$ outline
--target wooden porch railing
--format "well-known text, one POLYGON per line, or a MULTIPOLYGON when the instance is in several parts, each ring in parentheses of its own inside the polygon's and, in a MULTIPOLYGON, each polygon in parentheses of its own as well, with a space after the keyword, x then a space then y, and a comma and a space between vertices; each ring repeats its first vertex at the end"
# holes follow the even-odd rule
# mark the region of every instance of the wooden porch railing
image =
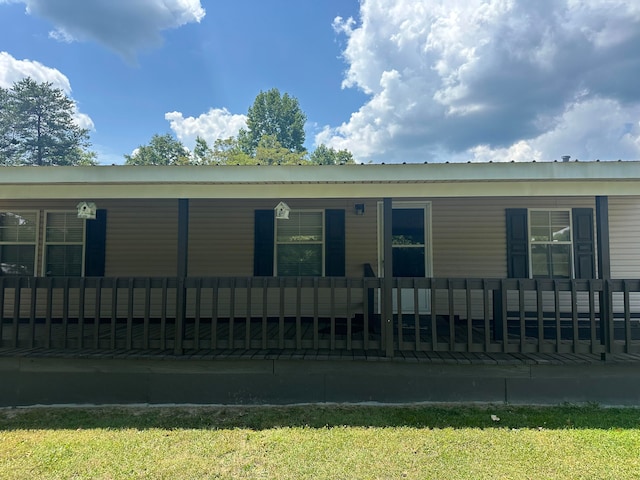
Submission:
POLYGON ((385 309, 380 292, 386 286, 379 277, 343 278, 237 277, 137 278, 0 277, 0 349, 37 348, 76 351, 170 351, 177 353, 210 350, 296 350, 316 354, 325 351, 361 351, 384 356, 389 334, 396 351, 622 353, 640 353, 640 280, 574 280, 393 278, 393 309, 385 309), (393 319, 382 318, 380 312, 393 311, 393 319))

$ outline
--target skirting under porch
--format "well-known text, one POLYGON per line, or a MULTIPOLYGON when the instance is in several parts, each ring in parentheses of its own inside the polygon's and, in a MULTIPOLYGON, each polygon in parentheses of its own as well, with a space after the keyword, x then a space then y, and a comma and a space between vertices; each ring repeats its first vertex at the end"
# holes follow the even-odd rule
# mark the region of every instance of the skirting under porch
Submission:
POLYGON ((0 353, 0 407, 40 405, 127 405, 193 404, 252 405, 316 403, 359 403, 474 402, 500 404, 530 404, 591 403, 634 406, 640 405, 640 355, 620 354, 608 356, 606 362, 592 354, 535 354, 420 352, 399 352, 392 358, 352 351, 266 351, 260 350, 186 351, 178 357, 170 351, 158 352, 121 350, 107 353, 85 352, 63 352, 41 349, 3 349, 0 353))

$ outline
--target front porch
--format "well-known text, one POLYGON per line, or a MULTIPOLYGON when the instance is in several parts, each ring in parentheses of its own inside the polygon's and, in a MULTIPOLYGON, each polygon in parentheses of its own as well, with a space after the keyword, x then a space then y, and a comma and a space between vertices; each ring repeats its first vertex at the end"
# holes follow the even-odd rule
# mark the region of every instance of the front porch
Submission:
POLYGON ((604 405, 637 405, 640 400, 640 280, 568 280, 392 278, 390 282, 378 277, 344 278, 150 277, 146 278, 38 277, 0 277, 0 382, 0 406, 71 404, 280 404, 331 402, 345 403, 472 402, 518 404, 598 403, 604 405), (428 292, 430 312, 422 312, 419 297, 428 292))

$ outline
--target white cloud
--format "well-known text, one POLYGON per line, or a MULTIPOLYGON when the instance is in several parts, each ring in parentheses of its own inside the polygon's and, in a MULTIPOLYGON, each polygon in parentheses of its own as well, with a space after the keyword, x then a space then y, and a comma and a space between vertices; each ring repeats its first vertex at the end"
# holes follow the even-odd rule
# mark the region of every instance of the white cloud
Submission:
POLYGON ((44 65, 39 62, 25 59, 21 60, 16 59, 7 52, 0 51, 0 87, 7 88, 11 87, 14 83, 28 77, 30 77, 39 83, 46 82, 52 83, 54 87, 61 89, 67 95, 71 95, 71 87, 68 78, 58 70, 44 65))
MULTIPOLYGON (((27 77, 30 77, 38 83, 49 82, 56 88, 62 90, 67 96, 71 96, 72 89, 68 78, 58 70, 44 65, 39 62, 31 60, 18 60, 6 52, 0 52, 0 87, 5 88, 9 88, 15 83, 27 77)), ((77 110, 77 105, 73 116, 77 125, 90 130, 94 130, 94 124, 90 116, 77 110)))
POLYGON ((348 39, 343 55, 348 67, 343 84, 344 88, 357 88, 370 95, 370 99, 342 125, 326 127, 316 135, 315 142, 348 149, 361 161, 477 160, 482 159, 547 160, 567 154, 586 160, 596 158, 640 158, 638 123, 640 119, 640 90, 637 86, 640 65, 640 3, 621 0, 555 0, 551 2, 530 2, 507 0, 362 0, 359 20, 336 18, 333 28, 348 39))
POLYGON ((211 109, 207 112, 197 117, 184 117, 181 112, 169 112, 165 114, 165 119, 170 122, 170 126, 178 138, 186 146, 191 149, 194 148, 196 137, 201 136, 210 146, 218 139, 224 139, 232 136, 236 136, 241 128, 246 128, 246 116, 239 114, 232 114, 225 108, 220 109, 211 109))
POLYGON ((76 41, 95 41, 119 53, 132 61, 139 50, 157 46, 162 42, 161 31, 169 29, 178 28, 188 23, 200 21, 206 14, 199 0, 84 0, 20 0, 26 7, 27 12, 49 20, 56 27, 49 35, 56 40, 67 42, 76 41))

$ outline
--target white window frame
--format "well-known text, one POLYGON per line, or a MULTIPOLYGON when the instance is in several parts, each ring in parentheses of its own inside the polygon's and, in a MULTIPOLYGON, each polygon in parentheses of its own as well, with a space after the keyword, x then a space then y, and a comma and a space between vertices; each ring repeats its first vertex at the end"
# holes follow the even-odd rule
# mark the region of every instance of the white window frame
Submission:
MULTIPOLYGON (((425 278, 429 278, 433 277, 433 260, 432 221, 432 201, 392 201, 392 209, 423 209, 424 213, 424 219, 425 239, 426 245, 412 247, 421 247, 425 249, 425 278)), ((384 234, 383 201, 377 202, 377 228, 378 232, 377 236, 378 264, 378 274, 380 277, 384 276, 384 251, 383 238, 384 234)))
POLYGON ((321 246, 321 276, 325 277, 325 253, 326 231, 326 218, 324 209, 296 209, 290 211, 290 218, 292 214, 307 213, 320 213, 322 221, 321 224, 322 229, 321 242, 278 242, 278 228, 279 222, 287 222, 292 220, 290 219, 275 219, 274 234, 274 275, 279 277, 278 266, 278 249, 279 245, 295 245, 307 243, 321 246))
POLYGON ((34 251, 34 258, 33 275, 36 276, 38 271, 38 254, 39 250, 38 246, 40 235, 40 210, 18 209, 3 209, 1 213, 24 214, 30 214, 35 213, 35 238, 33 243, 17 241, 19 242, 0 241, 0 245, 33 245, 34 251))
POLYGON ((47 229, 48 213, 63 213, 77 215, 77 210, 43 210, 43 224, 42 247, 42 259, 41 276, 47 276, 46 268, 47 264, 47 247, 50 245, 82 245, 82 255, 80 277, 84 277, 86 244, 86 220, 82 220, 82 242, 47 242, 47 229))
MULTIPOLYGON (((534 279, 533 265, 532 245, 569 245, 570 263, 570 279, 575 279, 574 260, 574 248, 573 235, 574 237, 573 227, 572 208, 529 208, 528 211, 527 225, 528 231, 528 247, 529 277, 534 279), (532 242, 532 225, 531 216, 532 212, 567 212, 569 216, 570 240, 568 241, 548 241, 532 242)), ((552 279, 555 277, 551 276, 548 278, 552 279)))

